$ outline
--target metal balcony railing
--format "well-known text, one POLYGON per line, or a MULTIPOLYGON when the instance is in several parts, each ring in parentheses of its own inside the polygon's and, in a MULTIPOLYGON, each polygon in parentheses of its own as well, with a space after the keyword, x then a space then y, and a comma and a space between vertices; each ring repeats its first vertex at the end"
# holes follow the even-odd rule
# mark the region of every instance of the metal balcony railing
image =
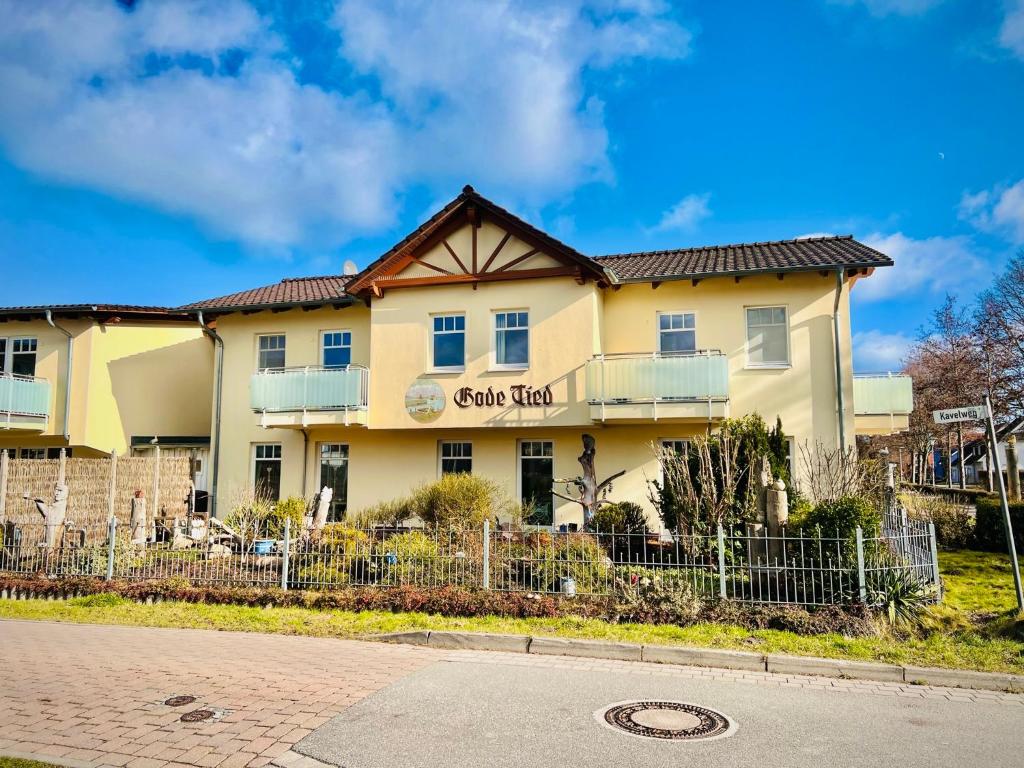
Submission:
POLYGON ((909 415, 913 409, 913 389, 912 378, 906 375, 890 374, 855 374, 853 379, 854 409, 856 415, 909 415))
POLYGON ((8 373, 0 373, 0 429, 9 428, 14 421, 21 417, 44 421, 48 418, 50 405, 50 383, 45 379, 8 373))
POLYGON ((719 350, 704 350, 693 353, 663 353, 598 355, 586 364, 586 395, 590 404, 636 403, 649 403, 679 401, 723 401, 729 398, 727 357, 719 350))
POLYGON ((250 385, 251 408, 258 412, 288 412, 354 410, 367 409, 369 370, 362 366, 351 365, 342 367, 328 367, 314 366, 262 370, 252 375, 250 385))

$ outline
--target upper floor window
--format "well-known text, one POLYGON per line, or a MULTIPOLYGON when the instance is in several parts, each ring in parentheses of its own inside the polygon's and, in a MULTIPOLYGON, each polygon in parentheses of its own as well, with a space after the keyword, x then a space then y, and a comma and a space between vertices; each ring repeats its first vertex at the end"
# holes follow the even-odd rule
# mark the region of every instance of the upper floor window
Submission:
POLYGON ((285 368, 285 334, 276 335, 259 335, 258 340, 258 370, 285 368))
POLYGON ((0 338, 0 373, 10 373, 23 376, 35 376, 38 342, 36 338, 23 338, 0 338))
POLYGON ((465 315, 437 315, 433 316, 432 350, 433 368, 437 370, 462 370, 465 366, 465 315))
POLYGON ((692 353, 696 351, 695 319, 695 313, 673 312, 658 313, 659 333, 659 353, 692 353))
POLYGON ((472 443, 459 441, 440 441, 440 453, 441 475, 461 473, 470 474, 472 470, 472 443))
POLYGON ((787 311, 785 307, 754 307, 746 309, 747 339, 747 364, 752 367, 781 367, 789 365, 789 356, 787 311))
POLYGON ((528 311, 501 311, 494 314, 495 332, 494 363, 496 367, 503 368, 526 369, 529 363, 529 344, 528 311))
POLYGON ((329 331, 322 334, 322 365, 327 368, 334 368, 347 366, 351 364, 351 346, 352 334, 348 331, 329 331))

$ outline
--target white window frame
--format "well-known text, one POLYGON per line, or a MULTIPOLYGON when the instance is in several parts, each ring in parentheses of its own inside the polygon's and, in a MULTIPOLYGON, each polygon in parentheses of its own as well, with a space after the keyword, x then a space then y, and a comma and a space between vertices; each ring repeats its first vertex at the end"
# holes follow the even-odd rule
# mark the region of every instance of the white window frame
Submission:
POLYGON ((791 368, 790 314, 788 305, 784 304, 765 304, 743 306, 744 329, 745 368, 759 370, 774 370, 791 368), (764 363, 760 362, 752 362, 750 358, 750 338, 749 311, 761 309, 782 309, 785 313, 785 325, 786 358, 785 362, 776 361, 764 363))
POLYGON ((678 310, 660 310, 656 312, 655 335, 655 348, 658 354, 678 355, 691 354, 686 352, 663 352, 661 345, 661 338, 660 319, 662 316, 685 315, 692 315, 694 320, 694 325, 693 329, 679 329, 680 331, 685 330, 692 330, 694 334, 694 355, 700 349, 698 341, 698 314, 695 310, 683 309, 678 310))
POLYGON ((442 477, 445 473, 443 472, 444 450, 445 445, 468 445, 470 451, 468 456, 454 457, 446 457, 450 459, 468 459, 470 464, 470 471, 466 474, 473 474, 474 456, 474 445, 472 440, 438 440, 437 454, 438 458, 437 466, 438 478, 442 477))
POLYGON ((349 351, 349 365, 352 365, 352 343, 353 335, 351 329, 333 329, 320 331, 320 358, 319 363, 322 367, 326 367, 325 358, 325 353, 328 348, 326 345, 326 338, 328 334, 342 334, 342 339, 344 342, 344 334, 349 334, 349 341, 348 345, 343 344, 336 346, 331 346, 330 349, 343 349, 347 348, 349 351))
MULTIPOLYGON (((34 373, 32 375, 34 378, 38 369, 39 357, 39 339, 35 336, 20 336, 14 336, 0 337, 0 341, 4 342, 4 351, 2 363, 0 363, 0 373, 13 373, 13 365, 15 353, 15 343, 27 341, 33 342, 35 348, 31 354, 35 357, 33 368, 34 373)), ((29 354, 24 352, 17 352, 18 355, 29 354)))
POLYGON ((692 442, 692 438, 681 438, 660 438, 658 442, 662 451, 666 450, 671 444, 678 443, 683 443, 685 450, 688 450, 692 442))
MULTIPOLYGON (((266 333, 260 333, 256 334, 255 349, 255 366, 257 371, 274 370, 279 370, 275 367, 262 367, 260 364, 260 355, 261 351, 260 347, 261 339, 272 337, 280 337, 284 339, 284 345, 282 348, 285 358, 284 364, 281 368, 287 367, 287 335, 282 332, 268 332, 266 333)), ((275 350, 267 350, 270 351, 277 351, 275 350)))
POLYGON ((469 322, 466 312, 453 311, 455 312, 437 312, 429 315, 429 347, 428 351, 429 359, 429 372, 436 373, 460 373, 466 371, 466 359, 468 355, 469 322), (451 335, 458 333, 463 333, 463 361, 461 365, 447 366, 436 366, 434 354, 435 336, 439 334, 444 335, 451 335), (463 317, 463 331, 435 331, 434 326, 435 319, 446 317, 463 317))
MULTIPOLYGON (((522 474, 523 444, 527 442, 535 442, 550 443, 551 447, 552 473, 553 480, 556 476, 555 471, 555 439, 546 437, 539 437, 535 438, 521 438, 516 440, 515 451, 516 503, 522 505, 522 474)), ((535 524, 530 524, 526 526, 532 529, 555 530, 557 526, 555 520, 556 504, 554 495, 552 492, 552 521, 550 526, 535 524)), ((525 457, 529 458, 548 458, 546 457, 525 457)))
MULTIPOLYGON (((278 461, 281 467, 280 474, 282 484, 284 479, 283 466, 283 450, 282 443, 278 442, 253 442, 251 445, 251 455, 249 479, 254 490, 257 488, 256 477, 257 449, 264 446, 273 446, 279 449, 279 456, 271 459, 264 458, 259 460, 266 461, 270 461, 274 460, 278 461)), ((278 491, 280 496, 282 488, 279 487, 278 491)))
POLYGON ((532 335, 529 318, 530 314, 529 308, 492 309, 491 317, 490 354, 489 369, 496 371, 521 371, 530 369, 532 335), (527 359, 525 363, 516 363, 510 364, 497 362, 497 335, 499 331, 497 327, 497 315, 502 315, 525 313, 527 317, 527 325, 522 329, 517 326, 511 329, 506 328, 500 330, 526 330, 527 336, 527 359))

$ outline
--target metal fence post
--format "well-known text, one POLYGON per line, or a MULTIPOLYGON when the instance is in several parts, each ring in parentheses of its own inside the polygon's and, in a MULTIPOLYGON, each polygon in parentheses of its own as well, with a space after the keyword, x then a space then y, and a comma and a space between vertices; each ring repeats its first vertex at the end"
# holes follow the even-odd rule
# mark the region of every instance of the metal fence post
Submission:
POLYGON ((109 581, 113 579, 115 558, 115 545, 116 539, 117 521, 116 517, 111 517, 108 522, 108 558, 106 566, 106 580, 109 581))
POLYGON ((725 539, 723 527, 719 524, 717 529, 718 545, 718 560, 719 582, 719 593, 721 598, 726 598, 727 594, 726 585, 725 558, 725 539))
POLYGON ((857 525, 856 532, 856 548, 858 575, 859 594, 861 603, 867 603, 867 597, 864 556, 863 537, 863 532, 861 527, 857 525))
POLYGON ((482 577, 482 586, 484 590, 490 590, 490 571, 489 567, 490 555, 490 520, 484 520, 483 525, 483 545, 482 566, 483 570, 482 577))
POLYGON ((940 577, 937 550, 937 539, 935 526, 933 522, 928 522, 932 574, 937 593, 937 598, 941 603, 942 597, 942 585, 940 577))
POLYGON ((283 548, 280 586, 282 590, 287 590, 288 586, 289 559, 290 553, 290 518, 286 517, 284 523, 283 548))

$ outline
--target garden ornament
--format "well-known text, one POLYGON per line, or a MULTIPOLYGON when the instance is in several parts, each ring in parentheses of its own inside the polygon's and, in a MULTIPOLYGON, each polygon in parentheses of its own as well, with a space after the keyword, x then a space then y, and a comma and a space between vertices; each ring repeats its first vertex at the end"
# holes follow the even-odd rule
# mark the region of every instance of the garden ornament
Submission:
POLYGON ((136 490, 131 501, 130 528, 131 528, 131 540, 134 545, 141 547, 145 547, 147 540, 147 527, 146 502, 142 490, 136 490))
POLYGON ((333 489, 328 486, 324 486, 318 495, 317 505, 315 515, 313 521, 313 531, 319 531, 323 528, 327 521, 331 502, 333 498, 333 489))
MULTIPOLYGON (((68 486, 62 482, 57 482, 54 487, 53 502, 48 504, 44 499, 37 498, 31 499, 44 519, 45 527, 45 545, 48 549, 58 545, 61 531, 65 524, 68 494, 68 486)), ((25 493, 23 498, 30 499, 29 493, 25 493)))

